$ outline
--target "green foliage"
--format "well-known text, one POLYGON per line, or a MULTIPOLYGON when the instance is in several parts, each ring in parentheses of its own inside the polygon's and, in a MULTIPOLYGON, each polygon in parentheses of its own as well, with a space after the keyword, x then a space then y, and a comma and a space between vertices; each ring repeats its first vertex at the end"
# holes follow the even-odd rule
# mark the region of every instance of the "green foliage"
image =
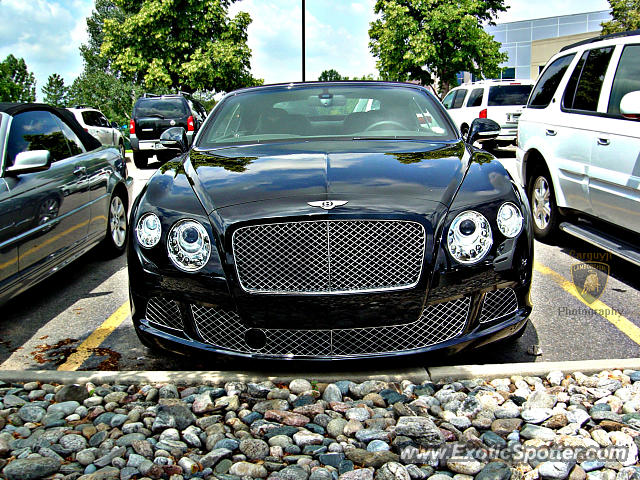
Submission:
POLYGON ((104 40, 104 22, 107 18, 117 23, 123 23, 126 17, 125 12, 117 6, 113 0, 96 0, 94 10, 90 16, 86 19, 88 38, 88 42, 80 47, 80 52, 85 64, 85 69, 89 71, 97 71, 111 72, 119 76, 119 72, 115 71, 110 58, 101 56, 101 47, 104 40))
POLYGON ((610 21, 602 23, 602 35, 633 30, 640 29, 640 0, 608 0, 612 10, 611 12, 613 19, 610 21))
POLYGON ((496 77, 500 74, 499 64, 507 59, 506 54, 499 52, 500 44, 481 28, 483 23, 493 24, 492 20, 498 12, 507 10, 503 0, 377 0, 374 11, 380 17, 371 23, 369 31, 371 52, 377 59, 377 66, 383 79, 398 81, 414 80, 429 86, 438 78, 441 92, 445 93, 456 81, 456 73, 467 70, 478 77, 496 77))
POLYGON ((129 81, 120 80, 112 74, 98 70, 85 70, 72 84, 69 91, 68 100, 68 105, 87 105, 101 110, 110 121, 115 121, 120 125, 125 125, 129 120, 133 107, 134 101, 144 92, 141 87, 129 81))
POLYGON ((46 103, 56 107, 66 107, 67 103, 68 87, 65 86, 63 78, 59 74, 55 73, 48 77, 47 84, 43 87, 42 91, 44 95, 44 103, 46 103))
POLYGON ((324 70, 320 75, 318 78, 318 81, 335 81, 348 80, 348 77, 344 77, 339 74, 335 69, 330 69, 328 70, 324 70))
POLYGON ((34 75, 28 71, 26 63, 23 58, 17 58, 10 54, 4 61, 0 62, 0 101, 11 102, 35 102, 36 98, 36 83, 34 75))
POLYGON ((247 45, 247 28, 251 21, 248 13, 242 12, 229 19, 227 11, 229 0, 142 0, 134 2, 127 0, 114 0, 115 5, 125 14, 122 18, 104 18, 103 39, 101 46, 101 56, 111 60, 111 67, 132 81, 143 81, 148 89, 170 88, 193 92, 198 90, 209 91, 227 91, 263 82, 252 77, 249 71, 251 51, 247 45))

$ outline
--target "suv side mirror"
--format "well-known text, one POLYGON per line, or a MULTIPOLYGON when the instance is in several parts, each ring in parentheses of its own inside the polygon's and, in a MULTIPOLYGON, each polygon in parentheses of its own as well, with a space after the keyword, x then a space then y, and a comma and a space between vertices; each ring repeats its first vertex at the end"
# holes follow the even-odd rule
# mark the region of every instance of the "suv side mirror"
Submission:
POLYGON ((640 91, 634 91, 630 92, 623 96, 620 103, 620 112, 624 118, 636 120, 640 120, 640 91))
POLYGON ((113 121, 111 121, 110 124, 111 128, 118 129, 119 127, 117 122, 113 121))
POLYGON ((467 143, 471 145, 476 141, 481 143, 495 139, 500 133, 500 125, 496 122, 490 119, 482 118, 476 118, 472 122, 467 139, 467 143))
POLYGON ((163 132, 160 137, 160 143, 166 147, 170 149, 177 149, 182 153, 188 151, 187 142, 185 129, 182 127, 171 127, 163 132))
POLYGON ((15 158, 13 165, 6 170, 7 173, 13 175, 30 173, 47 170, 51 164, 51 153, 47 150, 34 150, 32 151, 27 151, 18 153, 15 158))

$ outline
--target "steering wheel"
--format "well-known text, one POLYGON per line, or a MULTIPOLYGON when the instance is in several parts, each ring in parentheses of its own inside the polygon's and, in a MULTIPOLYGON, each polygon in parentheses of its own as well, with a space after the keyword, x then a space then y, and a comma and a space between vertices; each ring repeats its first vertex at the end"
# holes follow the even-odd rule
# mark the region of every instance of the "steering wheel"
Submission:
POLYGON ((400 127, 400 129, 405 130, 406 130, 406 127, 402 124, 400 122, 388 120, 382 120, 384 121, 379 121, 371 125, 364 130, 366 132, 373 130, 382 125, 390 125, 400 127))

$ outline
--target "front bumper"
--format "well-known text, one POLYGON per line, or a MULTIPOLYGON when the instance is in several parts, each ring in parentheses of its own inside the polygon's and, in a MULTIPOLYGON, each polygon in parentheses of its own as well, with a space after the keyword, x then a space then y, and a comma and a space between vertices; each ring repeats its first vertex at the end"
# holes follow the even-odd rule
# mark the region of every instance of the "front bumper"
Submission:
POLYGON ((150 303, 132 293, 132 305, 147 305, 142 315, 134 308, 134 324, 139 337, 148 346, 154 345, 175 352, 185 353, 190 349, 245 358, 266 359, 333 360, 363 358, 373 358, 425 353, 437 350, 449 353, 484 345, 512 335, 524 327, 531 310, 528 301, 528 290, 514 286, 498 289, 428 305, 418 320, 412 323, 358 328, 306 329, 249 328, 231 307, 152 296, 150 303))
MULTIPOLYGON (((160 143, 160 139, 141 140, 137 138, 135 134, 130 135, 130 141, 132 150, 137 151, 164 151, 169 149, 160 143)), ((195 132, 191 131, 186 132, 187 142, 189 146, 192 144, 195 132)))

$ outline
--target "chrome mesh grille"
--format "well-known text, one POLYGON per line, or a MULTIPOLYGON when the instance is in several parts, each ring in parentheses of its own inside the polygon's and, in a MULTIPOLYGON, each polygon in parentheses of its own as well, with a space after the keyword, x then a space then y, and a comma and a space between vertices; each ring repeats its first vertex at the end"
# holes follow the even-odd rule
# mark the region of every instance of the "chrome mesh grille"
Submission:
POLYGON ((345 329, 319 330, 261 329, 266 337, 265 347, 258 349, 250 349, 243 338, 248 329, 242 323, 237 313, 223 309, 192 305, 192 309, 196 327, 205 342, 219 347, 241 352, 278 356, 286 355, 313 356, 330 355, 335 356, 360 355, 411 350, 425 347, 451 339, 461 334, 466 324, 470 303, 469 297, 427 306, 417 321, 407 324, 388 326, 345 329))
POLYGON ((160 297, 152 297, 147 304, 146 313, 146 319, 151 323, 167 328, 178 330, 184 330, 181 312, 176 301, 160 297))
POLYGON ((335 293, 409 288, 417 284, 420 276, 425 248, 425 229, 420 223, 406 221, 365 220, 329 220, 270 224, 242 227, 233 234, 233 249, 240 284, 245 291, 256 293, 335 293))
POLYGON ((486 293, 484 298, 480 318, 480 323, 491 321, 516 312, 518 308, 518 303, 515 291, 511 288, 504 288, 486 293))

